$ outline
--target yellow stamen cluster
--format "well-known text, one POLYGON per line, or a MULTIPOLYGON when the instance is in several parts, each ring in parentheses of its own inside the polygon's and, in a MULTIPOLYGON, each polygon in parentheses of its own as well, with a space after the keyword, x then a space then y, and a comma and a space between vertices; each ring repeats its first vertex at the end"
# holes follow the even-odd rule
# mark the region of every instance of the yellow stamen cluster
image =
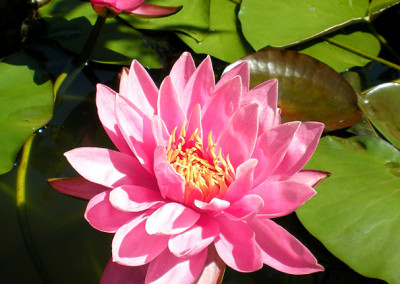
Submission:
POLYGON ((202 192, 204 199, 203 201, 208 201, 217 195, 225 193, 228 187, 233 181, 235 173, 232 165, 229 160, 229 154, 224 160, 220 148, 217 155, 214 150, 216 145, 212 140, 212 133, 208 133, 208 147, 204 149, 200 131, 196 129, 189 139, 186 139, 185 123, 183 123, 179 133, 178 139, 176 139, 177 126, 172 132, 167 147, 167 158, 169 163, 173 166, 175 170, 185 178, 186 184, 186 191, 196 188, 202 192))

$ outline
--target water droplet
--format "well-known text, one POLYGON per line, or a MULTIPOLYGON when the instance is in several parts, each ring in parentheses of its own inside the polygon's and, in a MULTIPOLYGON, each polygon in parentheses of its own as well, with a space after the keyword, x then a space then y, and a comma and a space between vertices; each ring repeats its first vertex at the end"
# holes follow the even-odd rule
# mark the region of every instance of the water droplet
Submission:
POLYGON ((311 7, 310 6, 309 11, 314 12, 315 11, 315 7, 311 7))
POLYGON ((369 100, 367 99, 366 99, 362 101, 364 102, 362 103, 369 104, 369 100))

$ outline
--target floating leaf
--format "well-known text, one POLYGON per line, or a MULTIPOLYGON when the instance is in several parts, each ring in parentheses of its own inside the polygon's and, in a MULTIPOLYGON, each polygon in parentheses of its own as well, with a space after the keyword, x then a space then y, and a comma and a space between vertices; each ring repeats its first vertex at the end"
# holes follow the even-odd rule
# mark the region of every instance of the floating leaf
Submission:
MULTIPOLYGON (((110 64, 129 65, 132 59, 135 58, 140 61, 143 65, 154 68, 159 68, 163 65, 155 52, 151 47, 152 43, 151 39, 145 36, 140 32, 116 21, 115 19, 107 19, 104 25, 94 49, 90 57, 91 60, 110 64)), ((60 45, 69 50, 76 53, 80 53, 85 43, 88 38, 97 17, 90 4, 76 0, 63 0, 59 1, 54 1, 40 10, 40 14, 46 20, 47 26, 47 32, 49 36, 57 41, 60 45)))
MULTIPOLYGON (((302 53, 307 54, 327 64, 338 72, 342 72, 354 66, 363 66, 372 60, 348 50, 328 42, 323 39, 319 39, 312 45, 299 51, 302 53)), ((348 34, 337 34, 326 38, 330 39, 330 38, 363 51, 375 56, 377 56, 380 50, 380 44, 376 37, 369 33, 360 31, 356 31, 348 34)))
POLYGON ((197 53, 209 54, 215 57, 228 62, 232 62, 245 55, 253 51, 241 34, 237 21, 236 11, 238 5, 231 1, 222 0, 210 0, 210 25, 209 29, 202 40, 198 41, 193 38, 186 35, 178 33, 178 36, 197 53))
POLYGON ((239 16, 242 27, 243 33, 248 42, 257 50, 267 46, 280 47, 300 42, 332 29, 336 29, 343 25, 352 21, 359 21, 368 14, 369 0, 352 0, 354 1, 340 0, 323 1, 305 0, 301 1, 293 0, 282 1, 266 0, 262 1, 254 0, 242 0, 239 16))
POLYGON ((377 86, 368 91, 368 92, 359 99, 359 105, 363 112, 378 130, 395 146, 400 149, 400 83, 386 83, 377 86))
POLYGON ((278 104, 282 111, 282 121, 289 121, 298 120, 305 121, 313 120, 324 122, 326 131, 343 128, 356 124, 361 120, 361 114, 357 107, 357 98, 353 89, 343 77, 325 64, 307 55, 301 54, 294 51, 274 50, 264 50, 249 55, 242 58, 239 62, 244 60, 248 61, 250 69, 250 85, 254 86, 269 79, 276 78, 279 83, 279 99, 278 104))
POLYGON ((375 137, 360 136, 348 139, 339 139, 328 136, 322 139, 313 157, 306 167, 314 168, 331 172, 331 177, 316 187, 318 194, 296 211, 301 221, 310 233, 320 240, 331 252, 357 272, 369 277, 383 279, 390 283, 400 283, 400 259, 398 255, 398 245, 400 241, 400 217, 399 213, 400 195, 400 152, 383 140, 375 137))
POLYGON ((400 1, 396 0, 372 0, 370 4, 369 11, 369 15, 379 12, 383 10, 396 4, 400 3, 400 1))
POLYGON ((52 115, 53 100, 52 89, 52 84, 47 75, 41 68, 39 63, 35 59, 28 55, 23 53, 16 53, 0 61, 0 157, 0 175, 11 169, 18 151, 28 137, 36 130, 48 122, 52 115))

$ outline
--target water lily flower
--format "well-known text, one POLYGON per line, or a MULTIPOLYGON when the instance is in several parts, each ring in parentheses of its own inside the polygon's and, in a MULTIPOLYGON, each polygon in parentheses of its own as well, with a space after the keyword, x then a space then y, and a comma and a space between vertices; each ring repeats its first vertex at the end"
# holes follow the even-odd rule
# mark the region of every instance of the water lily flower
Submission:
POLYGON ((61 192, 90 200, 86 208, 85 217, 91 226, 101 231, 115 234, 112 243, 112 257, 103 274, 102 283, 118 283, 122 279, 148 283, 192 283, 204 274, 208 265, 222 262, 239 272, 251 272, 260 269, 265 264, 285 273, 306 274, 323 270, 309 250, 293 236, 271 219, 289 214, 301 206, 316 193, 313 188, 327 176, 326 172, 302 169, 316 148, 324 126, 318 122, 290 122, 281 124, 277 100, 277 80, 267 81, 249 90, 249 70, 247 62, 240 63, 224 75, 216 85, 210 57, 206 58, 197 68, 190 54, 184 52, 158 89, 144 68, 134 59, 129 70, 123 69, 118 93, 103 84, 98 84, 96 102, 101 123, 118 150, 88 147, 76 148, 64 154, 69 162, 82 177, 50 180, 51 185, 61 192))
POLYGON ((153 5, 145 3, 145 0, 90 0, 93 8, 96 12, 98 14, 104 17, 114 17, 119 14, 123 12, 131 14, 136 16, 143 17, 152 17, 150 18, 166 16, 176 13, 183 7, 180 6, 176 7, 172 7, 153 5))

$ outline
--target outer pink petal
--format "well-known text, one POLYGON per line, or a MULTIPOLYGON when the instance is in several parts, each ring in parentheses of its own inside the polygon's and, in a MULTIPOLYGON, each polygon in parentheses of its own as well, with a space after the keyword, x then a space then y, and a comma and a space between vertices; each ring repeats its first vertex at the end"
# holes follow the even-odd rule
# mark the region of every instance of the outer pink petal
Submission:
POLYGON ((108 188, 98 184, 89 181, 81 177, 74 177, 70 178, 52 178, 47 180, 50 185, 55 189, 60 192, 64 194, 84 199, 91 199, 96 195, 104 191, 108 190, 108 188))
POLYGON ((278 82, 275 78, 271 80, 267 81, 260 84, 249 91, 246 96, 243 96, 241 105, 244 105, 253 103, 257 103, 259 106, 258 110, 259 114, 259 118, 260 128, 259 133, 260 135, 273 127, 278 125, 275 123, 280 121, 275 118, 279 115, 277 107, 278 93, 278 82))
POLYGON ((310 251, 294 237, 283 228, 268 219, 262 220, 254 219, 248 223, 256 234, 256 240, 262 251, 263 262, 268 265, 280 271, 290 274, 307 274, 325 270, 317 263, 317 261, 310 251))
POLYGON ((164 202, 159 192, 159 191, 151 189, 144 187, 126 185, 113 189, 110 193, 110 202, 114 207, 119 209, 123 211, 134 212, 138 212, 143 211, 150 208, 155 209, 155 206, 161 206, 164 202))
POLYGON ((207 259, 202 272, 198 278, 195 283, 198 284, 221 283, 222 283, 222 280, 224 273, 226 265, 225 264, 219 256, 215 249, 216 248, 212 245, 208 247, 207 259))
POLYGON ((260 196, 256 195, 246 195, 241 199, 231 205, 228 209, 223 212, 224 216, 234 221, 249 219, 256 215, 259 210, 264 206, 264 202, 262 198, 260 196))
POLYGON ((251 104, 240 108, 236 111, 219 134, 217 141, 217 147, 221 147, 223 155, 228 155, 233 166, 237 167, 251 157, 256 142, 258 127, 258 121, 257 104, 251 104))
POLYGON ((167 147, 170 136, 170 135, 166 126, 163 120, 157 115, 154 115, 152 119, 152 129, 153 133, 157 146, 162 146, 167 147))
POLYGON ((112 253, 113 261, 123 265, 136 266, 147 264, 159 255, 167 246, 169 236, 163 235, 148 235, 145 229, 145 224, 147 219, 143 214, 134 220, 121 227, 116 233, 113 239, 112 246, 112 253))
POLYGON ((239 107, 240 102, 242 85, 241 81, 241 77, 237 76, 229 81, 224 85, 219 88, 215 93, 213 97, 207 102, 203 109, 202 122, 203 129, 206 136, 211 131, 215 134, 214 139, 217 134, 221 132, 221 130, 227 122, 232 115, 239 107))
POLYGON ((154 178, 150 174, 146 172, 140 164, 135 158, 123 153, 107 149, 97 148, 81 147, 69 151, 64 154, 67 158, 69 162, 79 174, 89 181, 111 188, 125 184, 139 185, 153 188, 156 186, 154 178))
POLYGON ((186 86, 182 95, 179 99, 181 103, 182 108, 186 114, 187 117, 191 111, 196 104, 200 104, 201 107, 203 107, 206 101, 209 100, 214 88, 215 83, 211 60, 208 55, 204 61, 200 64, 189 80, 186 86))
POLYGON ((189 118, 187 127, 186 132, 189 137, 197 130, 201 132, 200 134, 200 138, 202 138, 202 131, 201 112, 201 108, 199 104, 196 104, 192 110, 192 111, 189 118))
POLYGON ((146 170, 152 173, 153 159, 155 144, 154 137, 152 131, 151 118, 147 117, 142 111, 142 109, 137 107, 125 98, 121 96, 117 96, 116 103, 116 114, 119 127, 124 137, 132 151, 146 170))
POLYGON ((216 198, 214 198, 208 203, 198 200, 194 200, 194 206, 200 210, 201 211, 208 213, 219 213, 221 212, 230 206, 230 202, 216 198))
POLYGON ((234 182, 229 186, 228 190, 223 198, 228 201, 232 203, 240 199, 249 192, 252 187, 253 181, 253 176, 255 168, 257 164, 257 159, 250 159, 245 162, 239 166, 236 170, 236 174, 234 182))
POLYGON ((191 228, 184 232, 175 236, 171 236, 168 245, 170 252, 179 257, 186 256, 194 255, 202 251, 209 245, 212 243, 219 233, 219 224, 212 218, 202 215, 195 225, 194 224, 191 228))
POLYGON ((144 3, 132 11, 130 13, 138 17, 147 18, 155 18, 167 16, 171 15, 176 13, 182 9, 182 6, 173 7, 171 6, 163 6, 153 5, 145 3, 144 3))
POLYGON ((113 233, 119 229, 123 225, 138 216, 138 214, 129 212, 123 212, 113 207, 109 201, 109 191, 106 191, 97 195, 90 200, 87 206, 85 213, 85 219, 89 222, 91 226, 99 230, 104 232, 113 233))
POLYGON ((129 72, 128 77, 124 76, 121 77, 119 94, 129 100, 129 102, 135 106, 150 120, 155 113, 156 107, 157 106, 158 90, 156 86, 151 78, 142 65, 135 60, 133 60, 129 72))
POLYGON ((163 198, 168 198, 177 202, 182 203, 184 202, 185 192, 185 181, 183 177, 175 171, 175 170, 167 160, 166 151, 165 147, 159 145, 154 152, 154 170, 157 180, 160 191, 163 198))
POLYGON ((270 177, 271 175, 279 165, 283 159, 290 145, 297 130, 298 130, 302 122, 289 122, 273 128, 269 130, 260 136, 258 138, 252 157, 258 159, 258 165, 256 168, 254 176, 254 187, 270 177))
POLYGON ((180 105, 178 97, 178 93, 177 93, 173 84, 170 76, 167 76, 163 81, 161 85, 159 94, 158 103, 158 115, 162 118, 170 133, 176 126, 179 132, 180 127, 185 120, 186 122, 186 116, 180 105))
POLYGON ((242 272, 252 272, 259 269, 263 266, 261 251, 255 240, 255 235, 248 225, 240 221, 232 221, 223 217, 218 217, 217 221, 220 223, 220 233, 218 238, 214 241, 216 250, 221 258, 227 265, 236 270, 242 272))
POLYGON ((297 209, 313 196, 317 193, 315 191, 311 186, 293 181, 271 182, 266 181, 253 189, 250 193, 259 195, 264 201, 264 207, 258 212, 258 216, 261 216, 269 218, 274 218, 284 216, 291 213, 297 209))
POLYGON ((278 176, 280 180, 288 178, 300 170, 308 161, 311 157, 316 148, 323 130, 324 126, 322 123, 316 122, 303 122, 295 134, 291 143, 287 151, 285 156, 277 169, 275 170, 274 175, 278 176))
POLYGON ((241 77, 242 81, 242 92, 243 94, 247 92, 249 88, 250 75, 247 61, 243 61, 238 64, 229 70, 225 73, 224 71, 224 74, 218 82, 215 87, 215 90, 219 89, 223 85, 234 77, 239 75, 241 77))
POLYGON ((105 130, 110 138, 114 144, 120 151, 128 154, 132 153, 121 132, 118 126, 115 113, 115 105, 116 93, 112 90, 106 86, 101 84, 97 84, 96 103, 98 111, 98 115, 101 122, 105 130))
POLYGON ((111 258, 106 266, 105 270, 103 272, 100 282, 100 284, 140 284, 144 283, 148 265, 145 265, 136 267, 120 265, 120 264, 113 262, 111 258))
POLYGON ((286 180, 288 181, 292 181, 301 183, 306 184, 314 188, 315 187, 326 178, 331 174, 328 172, 316 170, 301 170, 286 180))
POLYGON ((177 203, 167 203, 161 207, 156 210, 147 220, 146 225, 146 230, 148 234, 153 235, 160 235, 158 234, 169 235, 178 234, 183 232, 193 226, 197 222, 200 217, 199 213, 181 204, 177 203))
POLYGON ((177 257, 172 254, 166 249, 160 256, 150 263, 147 274, 145 283, 159 284, 170 283, 193 283, 197 279, 201 272, 204 266, 206 260, 207 254, 207 250, 203 250, 203 251, 195 255, 189 257, 181 258, 177 257))
POLYGON ((183 94, 183 92, 188 81, 196 69, 195 64, 192 57, 189 52, 184 52, 180 57, 175 63, 172 68, 170 72, 170 76, 173 84, 178 94, 183 94))

